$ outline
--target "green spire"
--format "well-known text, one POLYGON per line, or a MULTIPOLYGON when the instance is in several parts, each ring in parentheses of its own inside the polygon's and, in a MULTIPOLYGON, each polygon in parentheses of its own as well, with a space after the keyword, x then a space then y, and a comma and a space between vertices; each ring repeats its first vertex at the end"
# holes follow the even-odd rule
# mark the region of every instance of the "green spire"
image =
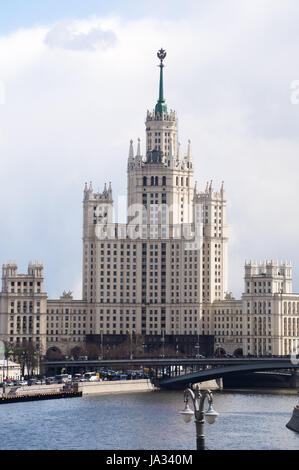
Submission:
POLYGON ((159 94, 159 99, 155 107, 155 114, 156 116, 158 112, 162 117, 162 113, 167 113, 167 106, 164 99, 163 75, 163 70, 164 66, 163 61, 165 59, 166 55, 166 51, 161 48, 158 52, 157 55, 160 60, 160 66, 159 64, 160 69, 160 73, 159 94))

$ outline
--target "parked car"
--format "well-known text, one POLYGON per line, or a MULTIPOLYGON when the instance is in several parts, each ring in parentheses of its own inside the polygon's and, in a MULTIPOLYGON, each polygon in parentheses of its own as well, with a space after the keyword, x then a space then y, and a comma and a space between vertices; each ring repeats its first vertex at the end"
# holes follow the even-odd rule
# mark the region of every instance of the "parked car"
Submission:
POLYGON ((27 386, 28 384, 29 383, 25 380, 20 380, 19 383, 20 386, 27 386))
POLYGON ((11 386, 13 385, 13 382, 11 381, 4 381, 3 383, 2 381, 1 387, 6 386, 4 387, 11 386))
POLYGON ((107 372, 107 376, 108 380, 110 380, 117 376, 118 374, 118 372, 112 370, 108 370, 107 372))
POLYGON ((72 376, 68 374, 58 374, 60 375, 56 375, 55 378, 58 384, 59 383, 68 383, 72 381, 72 376))
POLYGON ((36 384, 37 379, 31 378, 32 379, 28 379, 28 386, 31 386, 36 384))
POLYGON ((79 380, 83 377, 82 374, 76 373, 78 374, 74 374, 72 378, 72 381, 76 382, 81 381, 79 380))
POLYGON ((56 379, 54 378, 56 377, 47 377, 46 380, 46 385, 48 385, 52 384, 57 383, 56 379))
POLYGON ((84 378, 88 381, 92 382, 93 381, 99 381, 100 379, 98 377, 98 373, 96 372, 87 372, 84 374, 84 378))

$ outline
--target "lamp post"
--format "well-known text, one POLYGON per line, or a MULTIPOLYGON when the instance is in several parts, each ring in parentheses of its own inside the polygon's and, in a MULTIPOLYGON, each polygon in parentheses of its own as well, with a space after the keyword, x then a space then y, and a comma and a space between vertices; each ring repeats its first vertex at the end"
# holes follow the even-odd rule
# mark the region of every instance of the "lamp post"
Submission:
POLYGON ((183 419, 186 423, 190 422, 193 416, 195 417, 197 450, 206 450, 205 444, 204 427, 205 418, 209 424, 213 424, 217 418, 218 414, 213 408, 213 396, 210 390, 199 390, 199 387, 197 385, 194 390, 191 386, 184 391, 184 398, 185 406, 184 410, 180 412, 183 419), (195 411, 193 412, 188 403, 190 397, 195 411), (208 401, 208 409, 204 412, 204 405, 206 398, 208 401))
POLYGON ((132 345, 133 339, 133 330, 127 330, 127 332, 130 338, 130 360, 134 359, 133 358, 133 343, 132 345))
POLYGON ((162 356, 164 359, 165 355, 165 331, 163 328, 162 332, 162 336, 161 340, 162 344, 162 356))
POLYGON ((200 354, 199 355, 200 347, 199 340, 199 336, 198 334, 197 343, 195 346, 196 352, 196 358, 199 358, 200 354))
POLYGON ((133 358, 133 330, 130 330, 130 360, 134 359, 133 358))
POLYGON ((100 345, 101 343, 101 349, 100 347, 101 351, 101 359, 105 358, 104 357, 103 341, 103 330, 100 330, 100 335, 101 341, 100 345))
POLYGON ((219 356, 220 356, 220 350, 221 352, 220 343, 216 343, 216 347, 215 352, 216 357, 219 356))

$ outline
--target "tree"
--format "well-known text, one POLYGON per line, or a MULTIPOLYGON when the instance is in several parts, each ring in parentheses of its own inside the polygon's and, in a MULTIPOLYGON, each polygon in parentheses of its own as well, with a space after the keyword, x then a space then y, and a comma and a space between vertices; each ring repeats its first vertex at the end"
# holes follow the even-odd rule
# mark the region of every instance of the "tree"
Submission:
POLYGON ((136 358, 142 357, 147 355, 145 348, 145 340, 143 335, 139 334, 133 334, 134 341, 133 344, 133 353, 136 358))
POLYGON ((39 343, 35 343, 27 341, 20 343, 7 343, 5 350, 5 356, 7 361, 10 359, 20 364, 21 370, 21 375, 24 376, 26 369, 28 376, 33 375, 34 371, 37 367, 39 363, 41 352, 39 343))
POLYGON ((39 364, 40 354, 40 346, 38 343, 26 342, 25 345, 25 362, 27 371, 29 376, 32 376, 37 368, 39 364))
POLYGON ((95 360, 96 358, 97 360, 100 355, 100 349, 98 345, 94 343, 87 343, 85 347, 86 354, 88 357, 88 359, 95 360))
POLYGON ((78 356, 83 356, 87 355, 85 346, 76 346, 71 349, 71 353, 72 357, 76 360, 80 357, 78 356))
POLYGON ((55 347, 52 347, 47 350, 46 357, 49 360, 63 360, 64 358, 64 356, 59 348, 55 347))

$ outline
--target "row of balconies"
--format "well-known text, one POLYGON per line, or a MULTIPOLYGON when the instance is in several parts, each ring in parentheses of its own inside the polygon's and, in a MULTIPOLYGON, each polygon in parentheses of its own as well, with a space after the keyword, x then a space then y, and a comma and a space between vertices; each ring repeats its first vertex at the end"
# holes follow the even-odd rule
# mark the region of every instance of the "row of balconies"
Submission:
POLYGON ((25 335, 36 334, 40 334, 40 332, 38 328, 34 333, 34 329, 30 329, 22 328, 24 329, 19 328, 16 329, 10 330, 10 335, 21 334, 25 335))
POLYGON ((4 289, 3 293, 5 292, 9 294, 9 295, 13 295, 15 297, 16 295, 20 296, 35 296, 38 294, 44 294, 41 290, 40 288, 39 288, 35 290, 25 290, 10 288, 12 289, 5 291, 4 289))
POLYGON ((17 309, 17 312, 14 312, 14 309, 11 309, 9 313, 12 314, 19 314, 17 315, 24 314, 40 314, 40 309, 36 309, 36 311, 33 310, 35 309, 27 309, 29 310, 25 309, 21 310, 22 309, 17 309))

